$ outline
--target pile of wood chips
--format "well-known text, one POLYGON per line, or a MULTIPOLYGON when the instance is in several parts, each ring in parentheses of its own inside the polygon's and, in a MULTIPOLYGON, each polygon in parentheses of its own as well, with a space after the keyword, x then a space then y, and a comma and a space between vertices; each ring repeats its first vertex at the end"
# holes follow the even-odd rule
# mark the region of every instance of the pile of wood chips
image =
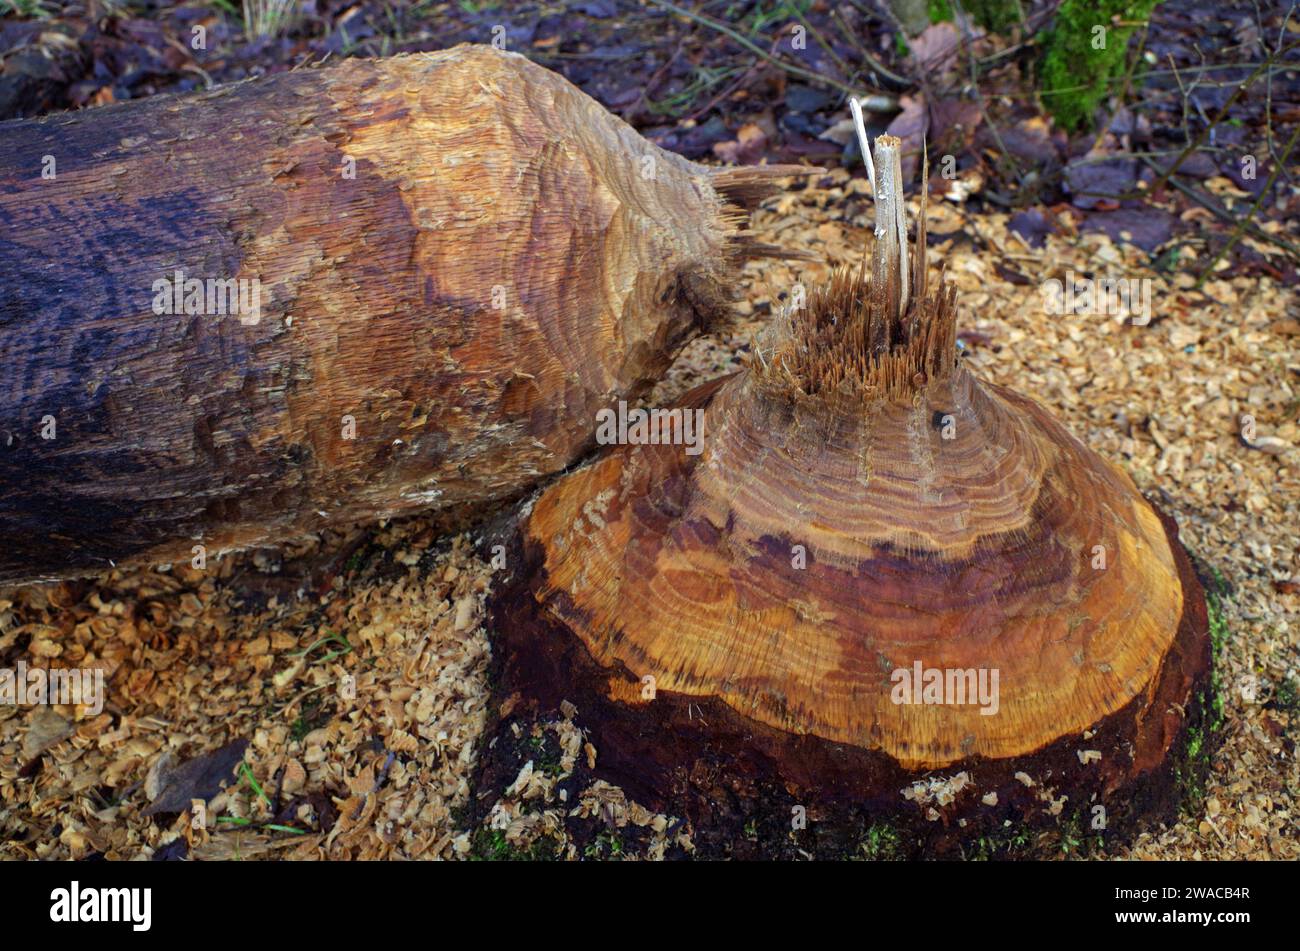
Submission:
MULTIPOLYGON (((110 573, 87 581, 0 591, 0 658, 5 666, 101 667, 109 687, 105 708, 0 706, 0 856, 36 858, 462 858, 524 854, 569 857, 657 858, 691 853, 690 825, 646 810, 607 783, 564 784, 577 763, 592 767, 600 755, 569 716, 535 728, 560 754, 546 769, 530 759, 503 796, 468 821, 477 744, 488 722, 490 631, 484 629, 483 602, 494 573, 465 536, 439 537, 430 523, 416 519, 287 551, 226 555, 201 571, 183 567, 110 573), (316 588, 292 572, 293 558, 318 557, 348 553, 316 588), (577 847, 568 835, 572 822, 606 824, 609 847, 577 847), (149 807, 211 796, 204 819, 149 807), (205 764, 238 761, 245 763, 217 793, 205 764), (630 827, 643 831, 634 850, 616 844, 630 827)), ((1145 858, 1300 858, 1295 741, 1300 732, 1300 655, 1295 611, 1300 604, 1300 302, 1268 278, 1224 277, 1195 292, 1190 274, 1152 272, 1147 254, 1098 234, 1078 235, 1063 208, 1043 248, 1033 249, 997 214, 972 217, 956 201, 931 204, 931 258, 957 285, 966 358, 979 375, 1033 396, 1054 410, 1084 442, 1125 468, 1180 523, 1187 548, 1233 585, 1223 607, 1231 636, 1220 659, 1228 732, 1199 813, 1117 848, 1115 855, 1145 858), (1109 316, 1045 313, 1041 282, 1074 274, 1152 279, 1152 321, 1140 327, 1109 316), (1245 414, 1256 422, 1255 449, 1239 438, 1245 414)), ((857 263, 871 225, 867 183, 837 169, 817 185, 772 200, 755 223, 762 239, 823 254, 831 264, 857 263)), ((689 348, 647 403, 660 406, 692 385, 741 368, 768 316, 797 285, 825 279, 829 267, 760 262, 748 266, 741 321, 689 348)))

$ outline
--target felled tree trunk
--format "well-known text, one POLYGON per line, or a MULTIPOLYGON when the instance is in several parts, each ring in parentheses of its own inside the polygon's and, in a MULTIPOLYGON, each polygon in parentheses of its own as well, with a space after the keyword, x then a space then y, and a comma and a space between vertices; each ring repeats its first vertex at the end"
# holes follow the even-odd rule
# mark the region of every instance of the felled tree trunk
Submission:
POLYGON ((592 442, 597 410, 642 392, 659 378, 680 346, 726 309, 734 270, 747 255, 776 253, 742 234, 743 212, 791 168, 709 169, 658 149, 560 77, 515 54, 466 45, 447 51, 300 71, 208 91, 0 126, 0 583, 55 578, 129 562, 160 562, 297 537, 323 527, 430 509, 458 511, 517 493, 575 460, 592 442))

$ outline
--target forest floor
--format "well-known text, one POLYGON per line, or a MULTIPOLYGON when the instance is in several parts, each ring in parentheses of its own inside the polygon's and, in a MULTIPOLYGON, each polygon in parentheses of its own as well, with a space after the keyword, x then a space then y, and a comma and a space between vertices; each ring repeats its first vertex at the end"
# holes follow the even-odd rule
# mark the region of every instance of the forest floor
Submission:
MULTIPOLYGON (((482 611, 493 573, 468 534, 446 539, 429 520, 412 519, 356 536, 326 539, 321 552, 257 552, 223 558, 214 570, 144 570, 0 593, 0 653, 106 670, 111 702, 98 717, 57 707, 0 711, 0 854, 51 857, 363 857, 674 856, 692 851, 689 824, 651 813, 596 777, 600 754, 582 734, 581 712, 520 734, 519 773, 505 794, 470 805, 478 746, 489 720, 491 642, 482 611), (208 829, 190 828, 188 801, 209 796, 242 758, 246 765, 208 806, 208 829), (355 677, 355 697, 342 696, 339 683, 355 677)), ((1216 591, 1229 633, 1218 660, 1225 708, 1224 741, 1204 790, 1195 790, 1180 820, 1114 846, 1047 834, 1043 841, 1062 854, 1176 858, 1300 857, 1300 774, 1294 751, 1300 732, 1299 586, 1294 559, 1300 534, 1294 293, 1252 276, 1217 280, 1200 296, 1153 272, 1153 317, 1146 327, 1086 313, 1044 318, 1040 289, 1020 278, 1121 267, 1145 275, 1144 255, 1105 237, 1061 230, 1035 250, 1007 228, 1006 214, 967 215, 958 203, 932 208, 932 258, 958 286, 967 365, 983 377, 1035 396, 1177 518, 1189 550, 1224 579, 1216 591), (1250 412, 1261 432, 1290 446, 1279 455, 1248 448, 1239 437, 1239 415, 1250 412)), ((832 264, 856 261, 868 233, 862 180, 837 170, 815 186, 778 197, 758 217, 761 236, 822 252, 832 264)), ((739 321, 685 351, 648 405, 661 405, 689 387, 741 367, 779 288, 825 277, 827 265, 749 264, 739 321)))
MULTIPOLYGON (((507 789, 476 786, 476 767, 493 718, 490 630, 483 609, 494 575, 472 532, 447 538, 430 518, 326 536, 312 546, 225 556, 202 572, 183 567, 118 571, 82 581, 0 590, 0 665, 102 667, 109 690, 105 709, 0 707, 0 858, 677 858, 697 852, 689 821, 653 813, 599 778, 600 752, 583 733, 582 710, 543 724, 519 721, 511 752, 519 766, 507 789), (192 822, 191 800, 207 800, 205 824, 192 822)), ((1123 841, 1058 829, 1035 835, 1036 853, 1107 858, 1300 858, 1300 408, 1300 304, 1292 243, 1300 197, 1289 176, 1242 178, 1239 154, 1266 129, 1271 144, 1300 122, 1300 82, 1292 65, 1268 102, 1253 96, 1166 187, 1158 157, 1209 126, 1204 116, 1227 102, 1234 66, 1193 92, 1157 74, 1099 135, 1067 137, 1009 96, 991 97, 993 121, 938 85, 884 92, 907 97, 887 122, 897 131, 951 142, 958 174, 934 180, 930 206, 930 262, 958 286, 964 360, 978 375, 1035 397, 1179 521, 1183 540, 1205 572, 1227 628, 1216 657, 1225 720, 1204 787, 1191 789, 1180 817, 1123 841), (1151 317, 1046 311, 1043 282, 1104 275, 1151 282, 1151 317), (1141 201, 1088 195, 1145 187, 1141 201), (1236 229, 1259 196, 1252 233, 1236 229)), ((523 51, 565 74, 665 147, 711 161, 815 161, 831 171, 768 202, 754 223, 761 239, 818 253, 824 264, 748 264, 734 322, 688 347, 646 405, 662 405, 692 386, 742 367, 768 316, 797 281, 807 285, 860 256, 869 233, 870 193, 844 127, 844 101, 760 61, 700 24, 637 3, 514 6, 506 19, 489 4, 415 5, 383 19, 384 3, 314 4, 314 21, 279 39, 247 40, 218 6, 139 4, 130 18, 29 17, 0 20, 0 119, 182 90, 337 55, 378 55, 484 39, 499 19, 523 51), (207 23, 210 55, 170 42, 207 23), (49 46, 70 55, 43 56, 57 76, 26 55, 49 46)), ((1247 11, 1167 3, 1149 41, 1180 68, 1197 63, 1189 33, 1219 33, 1232 62, 1258 60, 1265 50, 1247 11)), ((908 69, 879 22, 865 20, 854 33, 892 67, 908 69)), ((731 855, 762 854, 763 842, 740 840, 731 855)), ((883 857, 866 838, 850 855, 883 857)), ((1256 30, 1286 29, 1280 15, 1256 30)))

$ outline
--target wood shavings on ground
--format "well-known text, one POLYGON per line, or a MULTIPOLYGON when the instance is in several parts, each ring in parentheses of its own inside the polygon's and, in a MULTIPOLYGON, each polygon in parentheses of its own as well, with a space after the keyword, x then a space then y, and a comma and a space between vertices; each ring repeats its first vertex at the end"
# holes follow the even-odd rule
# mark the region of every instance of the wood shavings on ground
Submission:
POLYGON ((252 555, 224 560, 211 572, 186 568, 108 575, 95 581, 18 589, 1 600, 0 625, 7 646, 35 633, 62 646, 59 661, 104 667, 110 684, 108 705, 97 717, 62 707, 0 711, 0 819, 7 854, 35 858, 148 858, 161 853, 200 857, 450 858, 457 834, 453 813, 468 801, 475 745, 485 723, 488 644, 481 623, 488 568, 471 557, 463 535, 432 549, 429 529, 409 524, 377 533, 353 558, 353 570, 313 592, 275 584, 277 577, 252 575, 252 555), (207 804, 205 829, 195 830, 191 811, 148 819, 146 778, 162 757, 187 758, 234 739, 248 740, 244 775, 234 774, 226 790, 207 804), (61 718, 63 726, 41 725, 50 715, 61 718), (45 736, 34 745, 29 739, 34 728, 45 736))
MULTIPOLYGON (((202 571, 180 566, 0 592, 0 665, 102 668, 109 695, 104 709, 0 706, 0 856, 34 858, 566 858, 682 858, 695 852, 689 822, 651 812, 599 778, 599 752, 580 731, 581 716, 514 726, 514 772, 495 789, 474 789, 475 770, 489 720, 490 632, 483 629, 483 603, 494 570, 464 535, 446 539, 419 518, 289 551, 227 556, 202 571), (192 812, 145 815, 165 769, 246 739, 243 763, 196 824, 192 812)), ((958 286, 964 357, 981 376, 1031 395, 1056 413, 1082 441, 1119 464, 1179 522, 1185 542, 1217 586, 1225 632, 1218 658, 1226 739, 1181 820, 1091 854, 1135 858, 1300 858, 1300 776, 1294 752, 1300 729, 1300 486, 1299 301, 1267 277, 1219 277, 1197 292, 1189 273, 1153 271, 1147 253, 1098 233, 1079 234, 1070 210, 1051 211, 1042 248, 1034 248, 1010 228, 1010 214, 971 215, 963 204, 932 201, 930 260, 958 286), (1071 277, 1150 280, 1152 314, 1145 324, 1108 314, 1047 312, 1042 284, 1071 277)), ((858 261, 872 224, 866 181, 836 169, 816 185, 772 200, 755 221, 759 239, 824 254, 827 264, 758 262, 747 265, 740 319, 689 347, 645 404, 658 407, 696 384, 742 367, 769 316, 795 289, 828 277, 831 265, 858 261)))

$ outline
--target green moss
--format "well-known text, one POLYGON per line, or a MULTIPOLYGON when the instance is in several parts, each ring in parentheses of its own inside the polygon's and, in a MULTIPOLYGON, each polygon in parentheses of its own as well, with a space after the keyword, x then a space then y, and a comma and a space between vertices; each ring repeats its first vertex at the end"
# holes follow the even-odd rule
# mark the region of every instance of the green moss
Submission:
POLYGON ((328 723, 331 718, 331 711, 325 707, 319 695, 309 695, 304 701, 299 715, 292 723, 290 729, 291 738, 295 742, 302 742, 308 734, 328 723))
POLYGON ((562 777, 565 772, 561 762, 561 752, 557 742, 544 733, 531 736, 528 741, 528 745, 531 750, 535 769, 545 774, 556 777, 562 777))
POLYGON ((560 843, 555 839, 543 836, 524 849, 513 846, 507 842, 503 831, 481 827, 472 835, 470 856, 471 860, 484 861, 546 861, 559 859, 560 843))
POLYGON ((990 861, 997 858, 1002 858, 1025 853, 1033 840, 1025 829, 1016 829, 982 836, 975 840, 968 849, 963 848, 963 858, 969 861, 990 861))
POLYGON ((1137 26, 1146 22, 1158 0, 1065 0, 1058 9, 1053 26, 1042 38, 1044 51, 1040 69, 1043 103, 1063 128, 1073 129, 1090 120, 1113 80, 1122 73, 1129 39, 1137 26), (1094 49, 1097 26, 1105 27, 1104 48, 1094 49))
POLYGON ((897 828, 884 822, 873 822, 867 829, 859 845, 859 850, 863 858, 874 861, 893 861, 903 858, 902 850, 903 842, 902 837, 897 828))
POLYGON ((979 25, 991 31, 1001 33, 1014 24, 1020 22, 1021 14, 1016 0, 964 0, 963 8, 979 25))
POLYGON ((1223 595, 1212 592, 1207 595, 1207 608, 1209 619, 1209 632, 1213 649, 1216 657, 1225 649, 1229 636, 1229 632, 1223 612, 1223 595))
POLYGON ((946 0, 928 0, 927 5, 927 14, 931 23, 947 22, 953 20, 953 11, 950 3, 946 0))
MULTIPOLYGON (((1222 656, 1226 648, 1230 635, 1223 609, 1223 595, 1211 592, 1207 597, 1207 609, 1213 657, 1212 658, 1213 668, 1211 680, 1209 704, 1210 710, 1208 729, 1212 732, 1217 732, 1222 728, 1224 717, 1224 701, 1221 669, 1222 665, 1222 656)), ((1227 589, 1221 574, 1214 568, 1218 591, 1223 591, 1227 589)))
POLYGON ((1275 689, 1273 697, 1269 703, 1270 707, 1283 711, 1294 717, 1300 713, 1300 689, 1294 679, 1287 677, 1282 680, 1275 689))
POLYGON ((623 842, 616 832, 604 831, 597 835, 584 849, 584 856, 591 859, 606 858, 617 858, 623 855, 623 842))
POLYGON ((984 834, 962 849, 963 858, 968 861, 980 861, 1046 858, 1055 850, 1067 855, 1089 856, 1101 850, 1105 844, 1104 837, 1091 829, 1091 815, 1088 803, 1062 814, 1056 827, 1032 829, 1023 825, 1006 827, 984 834))
POLYGON ((48 19, 54 14, 45 0, 9 0, 0 11, 6 14, 11 12, 19 17, 43 19, 48 19))
POLYGON ((451 827, 458 830, 463 829, 472 823, 473 819, 473 806, 468 800, 450 808, 449 813, 451 827))
POLYGON ((1230 637, 1223 609, 1224 592, 1230 589, 1219 572, 1213 569, 1214 582, 1207 596, 1209 631, 1213 652, 1213 669, 1210 683, 1198 700, 1201 713, 1189 722, 1186 745, 1175 761, 1175 778, 1182 792, 1182 807, 1185 814, 1198 815, 1205 800, 1213 756, 1221 741, 1225 715, 1224 689, 1221 672, 1221 657, 1230 637))
POLYGON ((1198 726, 1189 730, 1187 745, 1175 766, 1175 777, 1182 794, 1182 810, 1187 815, 1198 815, 1206 797, 1210 762, 1209 747, 1206 729, 1198 726))

